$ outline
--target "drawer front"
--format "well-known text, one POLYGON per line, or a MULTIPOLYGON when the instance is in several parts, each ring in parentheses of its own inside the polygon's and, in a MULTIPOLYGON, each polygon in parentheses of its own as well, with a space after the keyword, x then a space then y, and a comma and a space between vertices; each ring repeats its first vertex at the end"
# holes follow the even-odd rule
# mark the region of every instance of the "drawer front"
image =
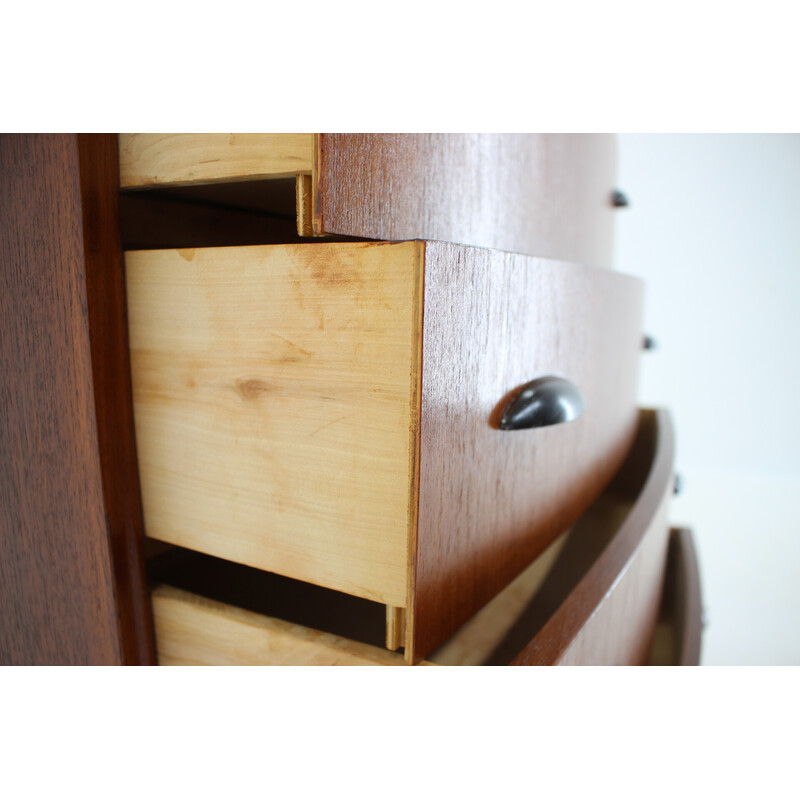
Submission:
POLYGON ((551 586, 544 586, 539 605, 547 620, 511 662, 518 665, 617 665, 646 664, 656 630, 667 559, 669 499, 672 493, 674 445, 671 421, 666 411, 644 411, 632 454, 605 495, 617 505, 626 497, 636 498, 630 508, 621 507, 620 523, 606 544, 592 557, 598 546, 596 531, 576 528, 560 553, 564 564, 556 564, 548 577, 551 586), (588 554, 592 559, 564 598, 559 593, 588 554))
POLYGON ((405 645, 407 658, 419 662, 515 577, 592 503, 622 462, 634 434, 636 377, 641 339, 641 284, 636 280, 613 272, 435 241, 400 243, 325 243, 127 253, 127 272, 134 404, 146 530, 150 537, 399 608, 391 640, 405 645), (573 381, 583 395, 587 410, 574 422, 533 430, 499 431, 496 418, 502 400, 524 383, 551 374, 573 381))
POLYGON ((666 570, 664 578, 664 590, 657 627, 649 663, 656 666, 699 666, 700 660, 703 625, 703 611, 699 565, 691 530, 684 528, 673 528, 670 532, 666 570))
POLYGON ((406 605, 412 449, 412 403, 417 395, 417 290, 421 248, 420 244, 370 245, 348 243, 130 252, 126 256, 134 408, 146 530, 149 537, 398 607, 406 605))
POLYGON ((633 440, 637 423, 636 392, 641 343, 642 283, 619 273, 501 252, 432 242, 426 247, 420 452, 419 520, 415 556, 412 625, 413 657, 425 657, 512 580, 587 509, 619 469, 633 440), (496 420, 504 398, 528 382, 552 374, 566 379, 580 390, 586 411, 575 421, 536 429, 499 431, 496 420))

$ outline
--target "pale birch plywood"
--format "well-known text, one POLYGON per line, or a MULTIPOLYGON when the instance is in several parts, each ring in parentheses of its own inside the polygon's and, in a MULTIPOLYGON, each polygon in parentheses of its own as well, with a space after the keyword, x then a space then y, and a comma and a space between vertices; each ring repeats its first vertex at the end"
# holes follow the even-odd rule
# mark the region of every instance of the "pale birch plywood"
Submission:
POLYGON ((210 666, 264 665, 321 666, 401 666, 405 663, 402 656, 383 649, 209 600, 175 588, 162 586, 152 592, 152 604, 159 665, 210 666))
POLYGON ((195 134, 185 133, 128 133, 119 135, 120 180, 122 188, 174 185, 184 185, 291 177, 312 170, 315 134, 305 133, 238 134, 228 133, 195 134))
POLYGON ((386 628, 385 645, 387 649, 393 651, 397 650, 404 645, 406 628, 405 609, 390 606, 386 606, 386 628))
POLYGON ((126 258, 135 419, 146 531, 149 537, 401 608, 406 606, 409 529, 414 520, 416 475, 416 409, 419 371, 419 303, 422 244, 327 243, 127 253, 126 258))
POLYGON ((296 198, 297 220, 297 236, 310 237, 314 236, 312 210, 313 206, 312 177, 306 174, 298 174, 296 178, 296 198))

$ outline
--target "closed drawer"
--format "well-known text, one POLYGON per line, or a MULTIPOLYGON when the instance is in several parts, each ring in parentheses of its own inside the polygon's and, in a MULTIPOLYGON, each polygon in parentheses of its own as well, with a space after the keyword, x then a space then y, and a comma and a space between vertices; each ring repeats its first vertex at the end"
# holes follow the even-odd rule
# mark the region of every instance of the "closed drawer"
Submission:
MULTIPOLYGON (((446 665, 513 664, 632 664, 645 662, 656 626, 667 553, 667 507, 672 484, 672 432, 666 412, 642 412, 637 438, 629 457, 612 483, 572 528, 564 533, 518 577, 429 657, 428 663, 446 665)), ((153 607, 160 664, 238 664, 401 665, 403 658, 380 647, 380 636, 369 619, 370 609, 336 596, 315 596, 313 587, 291 586, 282 589, 279 582, 253 570, 251 592, 232 597, 230 586, 244 586, 249 578, 232 581, 230 567, 215 576, 201 563, 197 569, 173 570, 176 585, 160 585, 153 591, 153 607), (338 603, 339 613, 335 621, 326 613, 338 603), (251 608, 235 607, 233 600, 251 608)), ((161 577, 170 582, 168 570, 161 577)))
POLYGON ((325 243, 129 252, 126 258, 134 405, 145 522, 149 537, 384 604, 410 661, 422 660, 510 582, 588 508, 618 469, 630 446, 636 426, 635 391, 641 336, 641 285, 637 280, 615 273, 513 254, 437 242, 325 243), (548 375, 562 376, 580 388, 586 411, 574 422, 532 430, 500 431, 496 423, 503 400, 529 380, 548 375))

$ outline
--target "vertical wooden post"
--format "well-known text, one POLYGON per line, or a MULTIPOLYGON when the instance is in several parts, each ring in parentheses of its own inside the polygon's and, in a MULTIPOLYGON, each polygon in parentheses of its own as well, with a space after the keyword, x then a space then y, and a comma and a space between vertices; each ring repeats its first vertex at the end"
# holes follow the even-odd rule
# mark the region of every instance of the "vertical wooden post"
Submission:
POLYGON ((117 217, 118 170, 115 135, 0 135, 0 486, 0 664, 152 664, 155 656, 142 559, 142 524, 132 414, 122 258, 117 217))

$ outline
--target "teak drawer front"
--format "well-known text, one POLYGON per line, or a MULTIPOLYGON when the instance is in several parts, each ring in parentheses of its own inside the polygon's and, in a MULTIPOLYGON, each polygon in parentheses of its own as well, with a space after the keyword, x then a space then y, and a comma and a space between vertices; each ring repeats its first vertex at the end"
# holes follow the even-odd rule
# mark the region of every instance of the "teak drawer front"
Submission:
MULTIPOLYGON (((517 665, 632 665, 647 663, 656 628, 662 596, 669 538, 668 508, 673 489, 674 440, 671 420, 666 410, 643 411, 636 443, 629 458, 604 497, 615 499, 631 496, 636 500, 625 512, 618 529, 580 577, 562 603, 558 596, 559 564, 555 565, 548 578, 554 586, 542 586, 541 595, 554 590, 555 597, 539 599, 540 609, 548 615, 545 623, 511 662, 517 665)), ((563 561, 562 573, 571 573, 598 544, 595 532, 577 529, 571 532, 572 542, 568 540, 559 555, 563 561)))
POLYGON ((616 273, 501 252, 435 242, 308 244, 128 253, 127 258, 134 401, 145 519, 148 536, 406 610, 406 657, 417 662, 438 646, 517 575, 592 503, 623 461, 636 425, 635 392, 641 337, 641 282, 616 273), (499 402, 521 384, 551 373, 570 379, 584 395, 587 410, 577 421, 538 430, 500 431, 494 422, 499 402))
POLYGON ((614 208, 612 204, 617 158, 615 137, 607 134, 418 133, 408 134, 320 133, 316 137, 312 198, 313 233, 336 234, 389 240, 410 239, 439 240, 582 263, 598 267, 612 267, 613 257, 614 208))
POLYGON ((641 344, 642 282, 613 272, 503 252, 432 242, 426 247, 420 447, 419 516, 411 615, 415 656, 429 654, 539 555, 563 531, 581 516, 619 469, 630 447, 637 425, 636 391, 641 344), (493 423, 502 399, 527 382, 548 375, 562 376, 578 387, 585 401, 585 412, 575 421, 536 429, 503 431, 493 423))

